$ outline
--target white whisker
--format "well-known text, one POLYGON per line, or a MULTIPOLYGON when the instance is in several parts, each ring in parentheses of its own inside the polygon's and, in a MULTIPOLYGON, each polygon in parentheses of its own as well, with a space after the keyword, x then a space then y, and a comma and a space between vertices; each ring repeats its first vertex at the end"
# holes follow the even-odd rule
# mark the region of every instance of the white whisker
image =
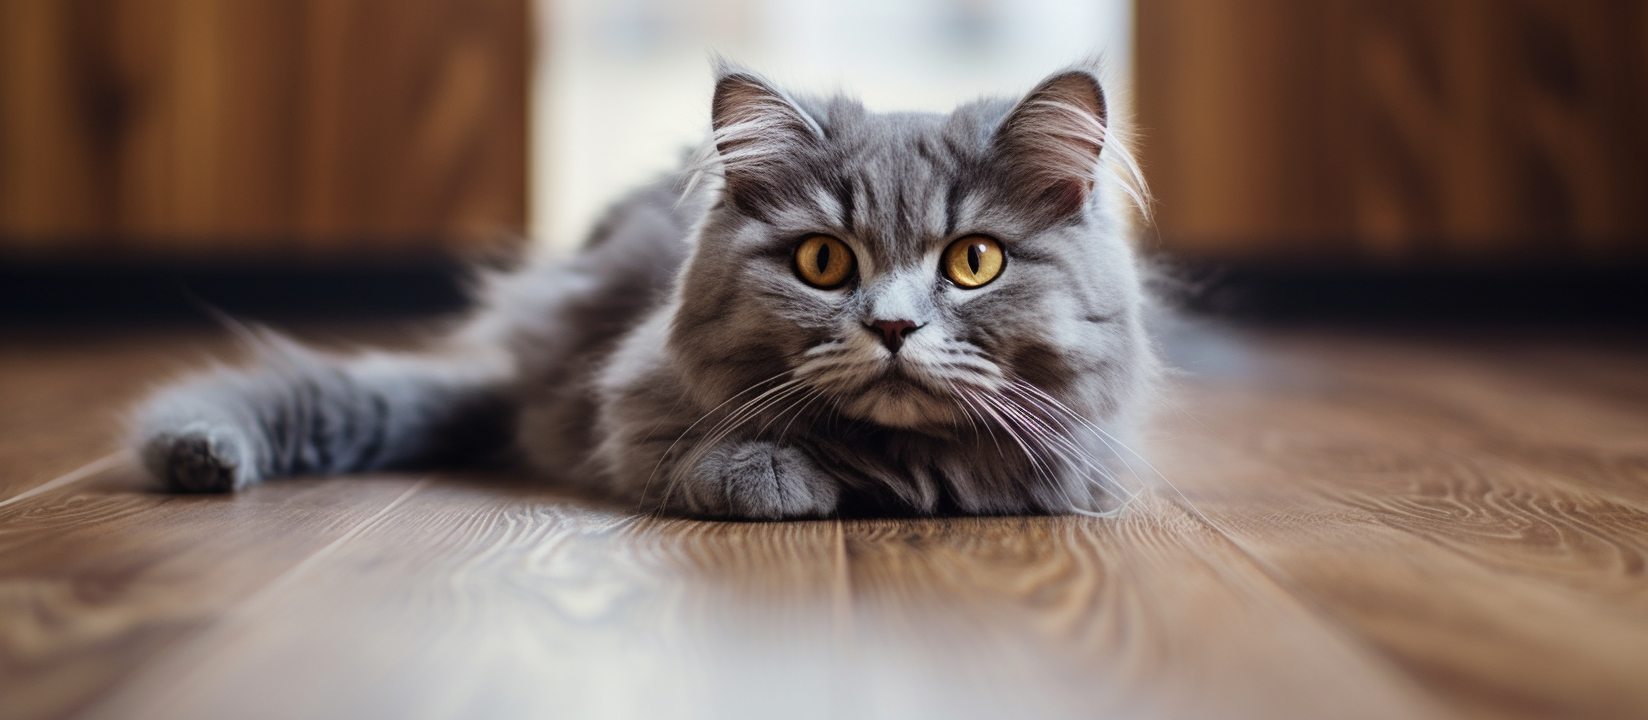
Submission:
POLYGON ((661 504, 666 506, 674 488, 695 470, 696 466, 714 447, 742 425, 760 414, 765 409, 805 387, 800 380, 791 379, 765 391, 760 395, 745 402, 721 420, 706 433, 707 438, 700 438, 691 452, 673 467, 661 504))
POLYGON ((1070 486, 1059 479, 1064 475, 1059 470, 1073 464, 1068 457, 1048 441, 1051 434, 1045 424, 1028 414, 1001 395, 984 395, 987 401, 1016 423, 1018 432, 1035 441, 1035 452, 1042 468, 1042 474, 1048 487, 1065 498, 1065 507, 1077 507, 1080 505, 1070 497, 1070 486), (1053 460, 1059 461, 1060 468, 1053 467, 1053 460))
POLYGON ((975 394, 974 398, 986 412, 995 419, 997 423, 1019 447, 1031 464, 1032 470, 1041 479, 1053 486, 1057 485, 1056 481, 1049 473, 1039 453, 1033 450, 1012 424, 1002 416, 990 401, 990 396, 981 394, 975 394))
MULTIPOLYGON (((1048 419, 1058 424, 1063 432, 1047 428, 1048 434, 1056 449, 1062 447, 1065 461, 1086 466, 1090 470, 1097 474, 1097 481, 1090 476, 1087 480, 1105 494, 1124 499, 1119 507, 1098 515, 1102 517, 1113 517, 1131 505, 1138 496, 1136 492, 1121 484, 1110 469, 1104 466, 1083 447, 1074 441, 1069 427, 1060 418, 1060 413, 1054 408, 1018 391, 1020 398, 1031 403, 1045 412, 1048 419)), ((1011 391, 1018 389, 1010 386, 1011 391)))
POLYGON ((805 401, 792 417, 779 434, 780 439, 787 438, 790 429, 793 425, 817 399, 826 395, 822 389, 814 388, 806 395, 805 401))
POLYGON ((646 493, 661 466, 678 445, 691 431, 717 411, 741 396, 756 390, 766 384, 782 378, 788 371, 778 373, 754 384, 742 391, 731 396, 704 414, 682 431, 660 456, 657 462, 643 485, 639 501, 644 502, 646 493))
MULTIPOLYGON (((1021 382, 1014 382, 1015 387, 1021 392, 1027 392, 1046 401, 1093 433, 1129 471, 1135 478, 1139 475, 1127 459, 1118 452, 1112 441, 1121 446, 1147 466, 1187 503, 1191 504, 1189 500, 1169 479, 1153 466, 1140 454, 1134 451, 1097 424, 1073 410, 1053 396, 1030 384, 1021 382)), ((1196 510, 1199 516, 1201 511, 1196 510)))

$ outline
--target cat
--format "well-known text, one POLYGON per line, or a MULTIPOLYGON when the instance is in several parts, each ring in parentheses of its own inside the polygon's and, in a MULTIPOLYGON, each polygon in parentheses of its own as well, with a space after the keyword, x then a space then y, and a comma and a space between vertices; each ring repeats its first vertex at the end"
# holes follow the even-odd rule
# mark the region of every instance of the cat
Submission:
POLYGON ((1098 72, 1090 62, 1057 72, 1020 98, 975 100, 948 113, 872 113, 851 98, 794 96, 752 71, 718 62, 709 139, 680 172, 617 201, 575 256, 485 277, 469 318, 426 352, 332 354, 256 330, 257 365, 206 371, 161 389, 136 410, 132 441, 147 470, 174 492, 229 492, 279 476, 441 466, 491 457, 516 457, 550 480, 595 491, 645 510, 697 517, 764 520, 860 514, 1094 513, 1117 508, 1120 439, 1147 412, 1160 367, 1143 319, 1148 302, 1131 237, 1145 204, 1139 172, 1112 125, 1098 72))

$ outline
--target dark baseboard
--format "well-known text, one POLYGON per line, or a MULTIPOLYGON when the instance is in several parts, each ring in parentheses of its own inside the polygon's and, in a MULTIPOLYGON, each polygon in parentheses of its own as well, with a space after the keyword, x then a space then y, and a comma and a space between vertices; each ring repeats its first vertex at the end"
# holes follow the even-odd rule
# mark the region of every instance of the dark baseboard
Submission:
POLYGON ((1319 320, 1549 322, 1590 321, 1615 323, 1648 320, 1648 265, 1605 267, 1398 269, 1346 269, 1210 266, 1174 270, 1176 293, 1190 309, 1216 315, 1263 320, 1319 320))
POLYGON ((453 312, 466 306, 467 270, 460 262, 436 259, 405 262, 281 263, 213 263, 0 261, 0 323, 13 325, 160 323, 173 324, 212 323, 214 311, 251 320, 282 322, 327 322, 419 317, 453 312))
MULTIPOLYGON (((0 262, 0 324, 213 323, 213 311, 253 320, 288 323, 417 318, 456 312, 467 306, 468 267, 454 260, 439 259, 389 263, 192 263, 0 262)), ((1392 270, 1206 266, 1177 266, 1170 292, 1191 310, 1229 317, 1263 320, 1324 320, 1560 321, 1638 322, 1648 320, 1648 265, 1611 268, 1392 270)))

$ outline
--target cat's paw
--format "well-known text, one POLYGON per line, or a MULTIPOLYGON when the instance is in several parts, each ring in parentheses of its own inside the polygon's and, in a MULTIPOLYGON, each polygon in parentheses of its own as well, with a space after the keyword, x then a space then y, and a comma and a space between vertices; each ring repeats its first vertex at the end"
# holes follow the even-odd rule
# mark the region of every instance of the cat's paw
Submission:
POLYGON ((244 488, 257 480, 256 469, 250 460, 247 441, 239 431, 229 428, 212 427, 202 424, 194 424, 175 430, 158 433, 146 441, 141 451, 145 466, 168 490, 176 492, 207 493, 233 492, 244 488))
POLYGON ((709 454, 699 465, 699 476, 704 485, 700 496, 707 496, 704 506, 716 514, 749 519, 776 519, 826 516, 835 510, 839 492, 836 481, 821 469, 803 452, 795 448, 762 441, 730 443, 709 454))

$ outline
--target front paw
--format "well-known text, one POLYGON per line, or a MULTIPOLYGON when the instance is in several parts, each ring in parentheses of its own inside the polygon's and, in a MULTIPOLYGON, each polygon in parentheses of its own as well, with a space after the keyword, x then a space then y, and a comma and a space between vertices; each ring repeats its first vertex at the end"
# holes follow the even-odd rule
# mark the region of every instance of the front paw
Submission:
POLYGON ((145 467, 171 491, 198 493, 235 492, 257 481, 256 471, 249 459, 248 444, 243 436, 235 429, 210 427, 203 424, 192 424, 176 430, 157 433, 146 442, 141 450, 145 467))
POLYGON ((795 448, 766 442, 729 443, 713 451, 698 464, 701 510, 733 517, 753 519, 773 519, 826 516, 836 509, 839 486, 803 452, 795 448))

